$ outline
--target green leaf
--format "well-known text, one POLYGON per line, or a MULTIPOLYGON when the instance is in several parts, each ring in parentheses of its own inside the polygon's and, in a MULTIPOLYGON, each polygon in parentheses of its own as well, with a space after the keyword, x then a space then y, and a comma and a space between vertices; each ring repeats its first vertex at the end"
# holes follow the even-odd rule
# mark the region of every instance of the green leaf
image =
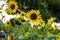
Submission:
POLYGON ((21 34, 18 38, 18 40, 26 40, 26 38, 22 35, 21 34))
POLYGON ((43 39, 46 40, 50 40, 47 38, 43 39))
POLYGON ((52 39, 50 38, 55 38, 57 36, 55 35, 51 34, 45 38, 43 39, 45 40, 52 39))
POLYGON ((4 24, 0 19, 0 26, 3 26, 4 24))

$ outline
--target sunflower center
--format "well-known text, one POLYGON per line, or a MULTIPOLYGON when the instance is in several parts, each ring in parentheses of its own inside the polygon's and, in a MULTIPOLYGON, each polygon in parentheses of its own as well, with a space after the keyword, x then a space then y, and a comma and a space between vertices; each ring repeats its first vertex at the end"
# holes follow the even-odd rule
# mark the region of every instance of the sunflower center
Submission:
POLYGON ((6 23, 9 24, 9 22, 6 23))
POLYGON ((15 5, 13 3, 11 6, 12 11, 15 7, 15 5))
POLYGON ((35 14, 33 14, 30 16, 32 20, 35 20, 37 17, 37 15, 35 14))

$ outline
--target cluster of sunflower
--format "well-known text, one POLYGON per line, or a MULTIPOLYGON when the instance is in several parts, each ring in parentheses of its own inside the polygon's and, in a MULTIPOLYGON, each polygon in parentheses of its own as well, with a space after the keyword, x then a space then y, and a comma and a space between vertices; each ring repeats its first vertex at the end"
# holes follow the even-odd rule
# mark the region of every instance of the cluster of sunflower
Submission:
MULTIPOLYGON (((31 10, 27 12, 26 13, 18 9, 18 5, 17 2, 13 1, 15 0, 12 0, 8 1, 8 6, 7 4, 8 8, 7 6, 7 12, 11 14, 13 14, 17 12, 15 11, 20 11, 20 14, 16 17, 22 19, 24 18, 27 22, 28 20, 31 25, 35 24, 39 24, 41 21, 44 22, 42 19, 41 15, 40 14, 39 10, 31 10), (20 15, 20 16, 19 17, 19 15, 20 15)), ((7 24, 11 23, 7 21, 7 24)), ((45 25, 45 24, 44 23, 44 25, 45 25)))
POLYGON ((25 12, 21 10, 17 9, 20 7, 18 7, 18 3, 14 0, 9 0, 7 4, 7 13, 11 15, 12 14, 19 14, 15 16, 17 17, 15 18, 11 18, 11 19, 6 21, 6 23, 4 23, 1 27, 1 31, 0 32, 2 35, 0 37, 1 40, 60 40, 60 30, 58 30, 58 26, 56 24, 53 28, 52 25, 53 21, 57 18, 52 17, 49 19, 47 23, 45 23, 45 21, 43 19, 41 13, 40 15, 40 10, 35 10, 33 9, 27 12, 25 12), (18 13, 18 11, 19 11, 19 12, 18 13), (4 35, 3 36, 3 34, 4 34, 4 35), (2 38, 1 39, 1 37, 2 37, 2 38))

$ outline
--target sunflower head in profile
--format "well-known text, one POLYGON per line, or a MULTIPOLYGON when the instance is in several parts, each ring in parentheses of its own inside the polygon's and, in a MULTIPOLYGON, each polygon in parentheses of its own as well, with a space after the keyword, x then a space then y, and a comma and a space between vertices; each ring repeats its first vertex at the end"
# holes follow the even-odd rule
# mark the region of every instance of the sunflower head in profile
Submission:
POLYGON ((41 24, 44 28, 45 24, 45 21, 42 19, 40 19, 40 26, 41 24))
POLYGON ((54 25, 53 29, 56 30, 58 30, 58 25, 54 25))
POLYGON ((20 14, 20 18, 23 19, 26 13, 23 11, 21 11, 20 14))
POLYGON ((12 25, 11 24, 11 22, 10 21, 6 21, 5 25, 8 26, 12 25))
POLYGON ((28 23, 35 25, 40 23, 41 16, 39 10, 32 10, 28 12, 27 12, 26 16, 26 20, 30 22, 28 23))
POLYGON ((11 40, 10 36, 9 34, 7 40, 11 40))
POLYGON ((10 0, 7 5, 8 6, 7 9, 8 13, 11 13, 9 14, 14 13, 17 11, 18 7, 17 2, 13 1, 14 0, 10 0))

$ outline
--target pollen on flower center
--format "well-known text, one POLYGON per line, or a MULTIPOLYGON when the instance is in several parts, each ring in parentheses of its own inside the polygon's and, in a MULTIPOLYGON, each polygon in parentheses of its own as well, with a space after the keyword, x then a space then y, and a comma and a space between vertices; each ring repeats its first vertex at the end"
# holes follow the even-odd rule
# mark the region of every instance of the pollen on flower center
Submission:
POLYGON ((13 3, 11 6, 12 11, 15 7, 15 5, 13 3))
POLYGON ((38 17, 37 16, 36 14, 31 14, 31 16, 30 16, 32 20, 34 20, 38 17))

